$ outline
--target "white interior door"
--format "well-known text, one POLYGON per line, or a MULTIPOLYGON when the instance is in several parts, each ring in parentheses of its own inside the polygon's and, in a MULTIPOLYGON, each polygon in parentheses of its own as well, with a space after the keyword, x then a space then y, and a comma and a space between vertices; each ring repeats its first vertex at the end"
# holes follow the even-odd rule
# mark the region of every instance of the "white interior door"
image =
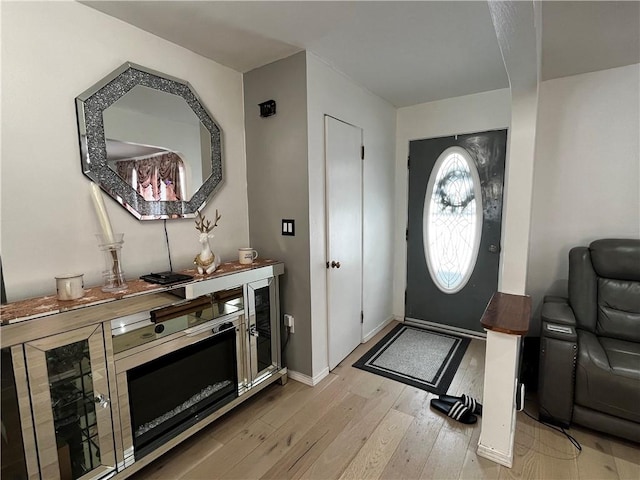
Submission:
POLYGON ((327 257, 328 347, 329 365, 330 371, 334 368, 359 345, 362 339, 361 313, 362 309, 362 160, 361 156, 362 142, 362 129, 325 115, 326 193, 327 217, 327 257))

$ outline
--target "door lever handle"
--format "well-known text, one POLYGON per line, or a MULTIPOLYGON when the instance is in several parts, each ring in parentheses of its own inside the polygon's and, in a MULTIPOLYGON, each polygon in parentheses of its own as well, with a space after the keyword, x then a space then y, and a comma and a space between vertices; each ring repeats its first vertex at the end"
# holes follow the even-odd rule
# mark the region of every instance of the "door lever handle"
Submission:
POLYGON ((341 266, 340 262, 338 262, 332 261, 331 264, 331 268, 340 268, 341 266))

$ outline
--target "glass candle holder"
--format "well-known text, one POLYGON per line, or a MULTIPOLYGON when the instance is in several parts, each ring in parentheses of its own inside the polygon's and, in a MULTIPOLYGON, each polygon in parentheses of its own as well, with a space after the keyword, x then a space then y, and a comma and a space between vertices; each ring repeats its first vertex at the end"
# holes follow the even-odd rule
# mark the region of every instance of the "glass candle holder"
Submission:
POLYGON ((105 268, 102 273, 104 284, 101 291, 108 292, 116 292, 124 290, 127 288, 124 278, 121 262, 121 251, 123 243, 123 238, 124 234, 113 234, 111 239, 102 234, 98 234, 99 248, 104 252, 105 268))

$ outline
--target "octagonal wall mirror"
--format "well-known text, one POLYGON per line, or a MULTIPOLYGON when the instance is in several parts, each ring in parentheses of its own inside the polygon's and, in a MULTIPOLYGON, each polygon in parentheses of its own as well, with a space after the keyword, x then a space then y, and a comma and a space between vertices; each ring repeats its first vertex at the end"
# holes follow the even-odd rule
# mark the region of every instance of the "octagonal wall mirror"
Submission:
POLYGON ((130 63, 126 63, 76 98, 82 172, 137 218, 141 220, 193 217, 222 184, 221 131, 192 88, 187 82, 130 63))

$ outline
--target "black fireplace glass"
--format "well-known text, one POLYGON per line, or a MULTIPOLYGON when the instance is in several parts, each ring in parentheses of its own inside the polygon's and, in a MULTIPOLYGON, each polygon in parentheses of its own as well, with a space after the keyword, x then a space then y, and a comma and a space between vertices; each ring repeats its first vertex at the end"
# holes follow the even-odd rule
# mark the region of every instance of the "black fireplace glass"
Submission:
POLYGON ((256 329, 258 333, 257 342, 257 360, 258 366, 257 371, 260 372, 272 365, 271 334, 271 315, 270 292, 269 286, 255 289, 255 303, 256 329))
POLYGON ((136 458, 140 458, 168 440, 235 398, 238 394, 235 328, 231 328, 206 339, 130 370, 127 374, 134 446, 136 458))

